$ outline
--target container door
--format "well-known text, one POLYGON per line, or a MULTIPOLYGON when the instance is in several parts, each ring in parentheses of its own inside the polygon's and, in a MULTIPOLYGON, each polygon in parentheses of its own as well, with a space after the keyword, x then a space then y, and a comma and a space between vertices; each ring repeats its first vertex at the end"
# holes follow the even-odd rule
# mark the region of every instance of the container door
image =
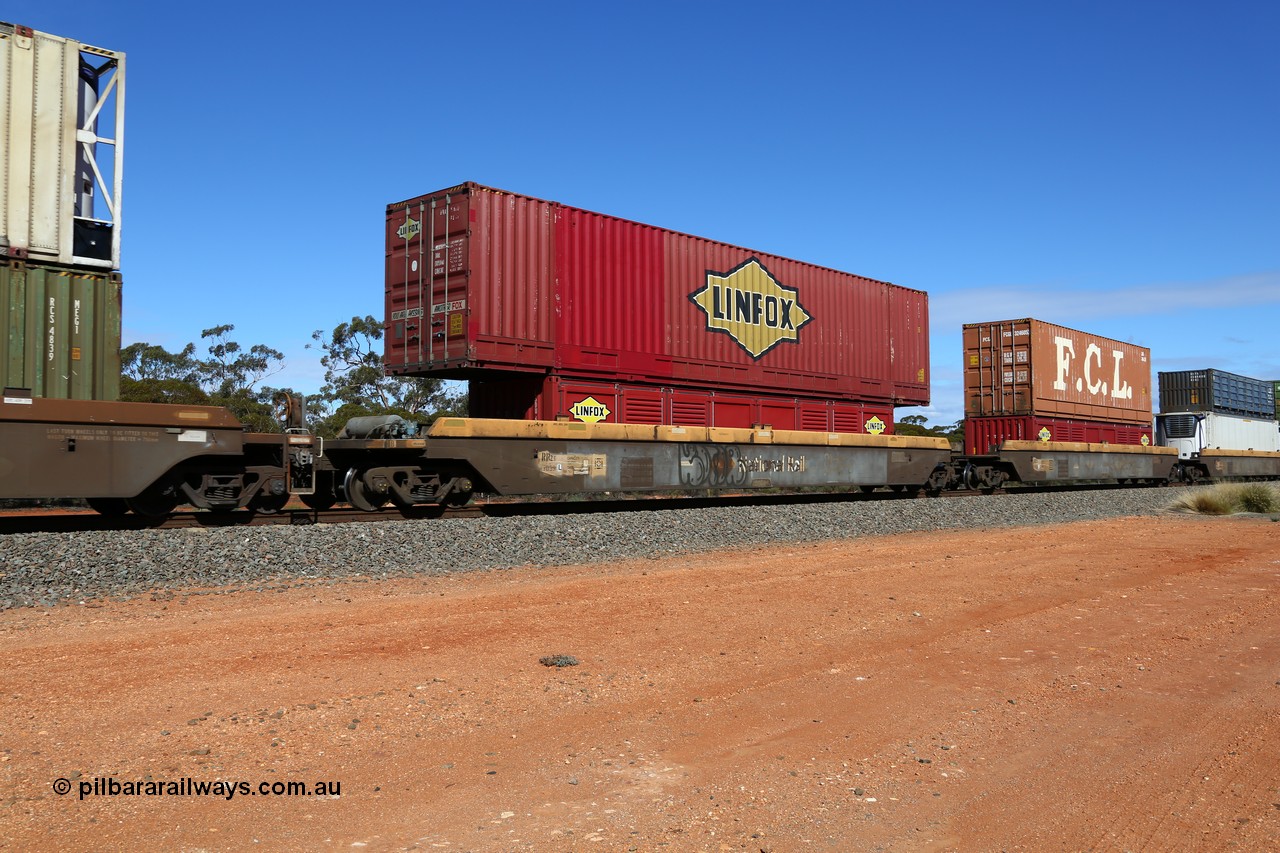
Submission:
POLYGON ((413 373, 459 366, 467 359, 468 301, 468 271, 467 260, 470 195, 461 194, 418 199, 402 207, 387 209, 387 248, 385 340, 385 364, 391 372, 413 373))
POLYGON ((965 410, 966 416, 1021 415, 1032 412, 1031 373, 1032 336, 1029 321, 1011 321, 1003 323, 973 324, 964 327, 965 410))

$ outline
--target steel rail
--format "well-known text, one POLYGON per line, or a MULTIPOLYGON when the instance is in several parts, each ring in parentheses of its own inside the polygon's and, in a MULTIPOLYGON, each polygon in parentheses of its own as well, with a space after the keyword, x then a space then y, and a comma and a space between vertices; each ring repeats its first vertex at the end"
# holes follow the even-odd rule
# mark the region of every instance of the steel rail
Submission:
POLYGON ((298 507, 267 513, 239 510, 227 512, 180 511, 159 519, 136 515, 105 516, 89 510, 14 511, 0 514, 0 535, 27 533, 140 530, 384 522, 389 521, 511 517, 693 509, 732 506, 757 506, 974 497, 1074 491, 1097 491, 1160 487, 1165 484, 1091 484, 1012 486, 999 489, 947 491, 932 497, 921 491, 815 492, 682 496, 638 496, 602 499, 497 501, 479 500, 462 507, 423 506, 406 509, 390 507, 371 513, 343 506, 321 511, 298 507))

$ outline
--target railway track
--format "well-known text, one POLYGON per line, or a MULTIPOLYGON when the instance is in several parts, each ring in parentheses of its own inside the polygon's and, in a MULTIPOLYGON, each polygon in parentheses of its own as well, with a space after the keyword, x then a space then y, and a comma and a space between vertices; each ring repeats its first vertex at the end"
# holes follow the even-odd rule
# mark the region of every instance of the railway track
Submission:
MULTIPOLYGON (((753 506, 931 499, 923 493, 883 490, 872 492, 824 492, 658 497, 629 497, 609 499, 538 501, 477 501, 462 507, 426 506, 404 510, 390 506, 374 513, 343 507, 320 511, 294 505, 272 514, 239 510, 230 512, 179 511, 161 519, 137 515, 105 516, 90 510, 16 510, 0 514, 0 536, 19 533, 233 527, 288 526, 346 523, 372 523, 402 520, 421 520, 548 515, 580 515, 593 513, 650 511, 735 506, 753 506)), ((1154 485, 1112 483, 1008 488, 979 491, 966 490, 942 492, 937 498, 973 498, 991 494, 1011 494, 1149 488, 1154 485)))

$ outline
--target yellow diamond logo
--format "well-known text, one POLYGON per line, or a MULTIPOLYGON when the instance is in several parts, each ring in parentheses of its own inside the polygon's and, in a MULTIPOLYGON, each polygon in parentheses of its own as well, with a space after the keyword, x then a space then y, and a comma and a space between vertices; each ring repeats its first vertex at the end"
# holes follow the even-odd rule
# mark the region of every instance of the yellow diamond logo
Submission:
POLYGON ((596 423, 606 419, 611 411, 592 396, 573 404, 570 408, 570 412, 574 418, 587 423, 596 423))
POLYGON ((864 428, 868 434, 879 435, 885 432, 886 426, 885 422, 877 416, 872 416, 869 420, 864 423, 864 428))
POLYGON ((1150 438, 1146 433, 1141 436, 1140 442, 1142 446, 1150 446, 1150 438))
POLYGON ((781 285, 754 256, 728 272, 707 271, 705 287, 690 295, 690 300, 706 314, 708 330, 726 333, 756 360, 777 345, 784 342, 798 343, 800 329, 812 319, 800 304, 797 290, 781 285))
POLYGON ((1041 442, 1048 442, 1051 437, 1051 433, 1047 427, 1042 427, 1038 434, 1038 437, 1041 442))
POLYGON ((420 222, 407 217, 406 222, 397 229, 397 236, 402 239, 407 240, 415 236, 420 233, 421 227, 420 222))

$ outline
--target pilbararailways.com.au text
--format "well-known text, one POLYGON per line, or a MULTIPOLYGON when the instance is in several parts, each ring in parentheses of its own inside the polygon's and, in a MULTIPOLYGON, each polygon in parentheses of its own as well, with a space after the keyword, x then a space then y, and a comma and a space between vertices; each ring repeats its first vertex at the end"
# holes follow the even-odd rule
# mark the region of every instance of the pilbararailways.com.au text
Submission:
POLYGON ((74 783, 65 777, 54 780, 53 787, 56 794, 66 795, 76 788, 80 801, 90 797, 115 797, 119 796, 140 797, 220 797, 229 801, 238 796, 341 797, 341 781, 320 781, 313 783, 294 781, 259 782, 218 780, 214 781, 198 780, 187 777, 171 781, 149 780, 120 780, 114 777, 100 777, 74 783))

